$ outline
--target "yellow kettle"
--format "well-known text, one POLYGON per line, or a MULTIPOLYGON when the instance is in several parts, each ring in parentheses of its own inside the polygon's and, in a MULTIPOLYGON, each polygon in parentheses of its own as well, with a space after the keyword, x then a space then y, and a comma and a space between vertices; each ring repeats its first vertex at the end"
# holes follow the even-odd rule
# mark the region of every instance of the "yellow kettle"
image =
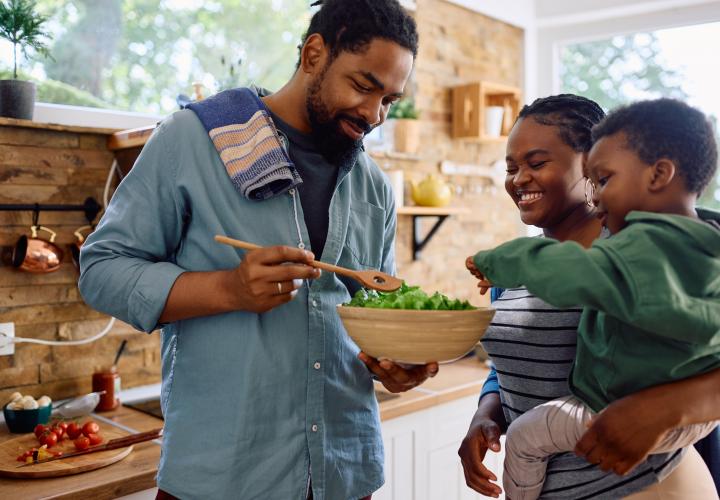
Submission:
POLYGON ((451 200, 452 194, 450 186, 442 179, 434 175, 430 174, 419 183, 411 182, 412 194, 412 198, 417 205, 421 206, 436 207, 440 207, 448 205, 451 200))

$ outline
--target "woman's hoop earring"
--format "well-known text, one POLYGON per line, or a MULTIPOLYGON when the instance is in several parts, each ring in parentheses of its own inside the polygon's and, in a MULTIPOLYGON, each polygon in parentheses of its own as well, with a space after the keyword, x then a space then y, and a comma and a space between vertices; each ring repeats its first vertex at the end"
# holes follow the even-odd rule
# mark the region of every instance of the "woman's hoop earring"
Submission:
POLYGON ((595 193, 595 186, 590 178, 586 178, 585 185, 585 202, 588 207, 593 208, 597 208, 593 200, 595 193))

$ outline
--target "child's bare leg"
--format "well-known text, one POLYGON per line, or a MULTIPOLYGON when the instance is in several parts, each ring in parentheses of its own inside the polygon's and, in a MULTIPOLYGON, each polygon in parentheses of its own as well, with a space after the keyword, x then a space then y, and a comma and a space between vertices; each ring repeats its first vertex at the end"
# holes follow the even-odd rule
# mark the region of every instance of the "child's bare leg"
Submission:
POLYGON ((524 414, 510 424, 507 433, 503 482, 507 497, 512 500, 531 500, 539 497, 543 486, 548 458, 554 454, 573 450, 577 442, 585 431, 587 422, 592 418, 592 411, 573 396, 569 396, 543 404, 524 414))

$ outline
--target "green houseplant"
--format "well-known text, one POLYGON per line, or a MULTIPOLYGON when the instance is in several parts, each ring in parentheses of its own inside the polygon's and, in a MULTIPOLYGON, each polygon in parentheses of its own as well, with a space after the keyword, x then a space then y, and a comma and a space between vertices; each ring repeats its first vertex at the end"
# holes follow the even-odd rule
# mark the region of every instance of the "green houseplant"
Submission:
POLYGON ((387 116, 389 127, 392 131, 393 141, 393 149, 398 152, 411 153, 417 153, 419 146, 419 113, 412 98, 404 98, 399 101, 390 108, 387 116))
POLYGON ((29 49, 46 57, 50 56, 45 40, 50 40, 49 34, 42 29, 48 18, 35 12, 36 0, 0 0, 0 36, 13 44, 13 79, 5 80, 0 80, 0 116, 24 119, 32 119, 34 107, 36 88, 33 82, 17 79, 17 66, 18 48, 27 58, 29 49))

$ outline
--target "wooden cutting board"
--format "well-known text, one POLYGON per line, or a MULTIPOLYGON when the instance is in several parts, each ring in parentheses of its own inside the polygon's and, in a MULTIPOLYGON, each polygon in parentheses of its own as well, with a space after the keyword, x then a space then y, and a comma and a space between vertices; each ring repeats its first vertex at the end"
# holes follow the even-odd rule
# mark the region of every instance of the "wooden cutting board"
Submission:
MULTIPOLYGON (((19 478, 44 478, 65 476, 93 470, 110 465, 123 459, 132 451, 132 446, 123 448, 77 456, 51 462, 24 467, 17 467, 23 463, 16 461, 17 457, 29 449, 41 446, 33 433, 20 435, 16 438, 0 443, 0 476, 19 478)), ((127 433, 113 426, 97 421, 104 443, 111 439, 126 436, 127 433)), ((66 438, 51 449, 68 453, 76 450, 71 439, 66 438)))

